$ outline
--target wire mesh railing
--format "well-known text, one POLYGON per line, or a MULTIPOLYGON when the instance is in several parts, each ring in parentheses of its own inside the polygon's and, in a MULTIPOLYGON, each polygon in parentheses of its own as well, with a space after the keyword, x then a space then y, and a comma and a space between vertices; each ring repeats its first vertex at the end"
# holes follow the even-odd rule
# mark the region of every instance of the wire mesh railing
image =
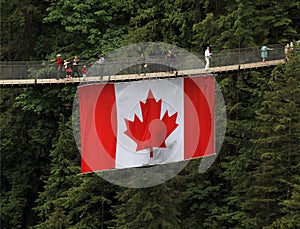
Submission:
MULTIPOLYGON (((213 57, 211 61, 211 67, 228 66, 228 65, 243 64, 259 62, 262 60, 261 57, 261 53, 260 48, 262 47, 252 47, 248 48, 234 49, 226 50, 222 50, 219 52, 213 53, 213 57)), ((267 60, 275 60, 284 59, 285 57, 284 48, 284 44, 277 44, 275 45, 271 45, 267 47, 274 50, 268 52, 268 56, 267 60)))
MULTIPOLYGON (((204 68, 205 66, 204 53, 196 53, 192 54, 174 52, 177 58, 172 59, 166 59, 164 55, 152 55, 146 56, 146 60, 147 68, 143 67, 144 62, 141 62, 139 56, 125 56, 111 59, 107 57, 103 66, 103 75, 112 75, 116 74, 120 75, 125 74, 144 74, 156 72, 162 72, 176 70, 187 70, 204 68)), ((56 64, 49 61, 0 61, 0 79, 47 79, 56 78, 57 71, 56 64)), ((260 47, 252 47, 250 48, 232 49, 228 50, 212 51, 213 55, 210 61, 210 67, 216 67, 261 62, 261 56, 260 47)), ((274 50, 268 52, 268 56, 267 60, 277 60, 285 58, 284 48, 284 44, 269 45, 268 47, 274 50)), ((97 60, 81 60, 79 66, 79 72, 81 72, 81 66, 86 65, 88 69, 89 76, 99 76, 100 67, 97 63, 97 60)))

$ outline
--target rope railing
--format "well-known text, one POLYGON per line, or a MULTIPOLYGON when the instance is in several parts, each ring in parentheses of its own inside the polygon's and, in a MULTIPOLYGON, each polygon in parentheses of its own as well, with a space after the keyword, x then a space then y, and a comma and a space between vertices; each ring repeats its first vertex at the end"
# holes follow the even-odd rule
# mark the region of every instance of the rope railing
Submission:
MULTIPOLYGON (((165 59, 163 55, 156 55, 146 56, 147 68, 141 69, 140 67, 141 63, 138 56, 134 56, 120 57, 111 59, 107 56, 104 66, 104 75, 119 74, 117 75, 126 74, 138 73, 142 74, 154 72, 161 72, 171 70, 168 66, 172 65, 174 69, 187 70, 203 68, 205 64, 204 53, 194 53, 190 55, 184 54, 176 53, 176 58, 172 60, 168 59, 165 59), (195 56, 197 56, 199 61, 195 61, 195 56)), ((56 63, 52 63, 48 61, 0 61, 0 80, 9 79, 50 79, 56 77, 56 63)), ((261 56, 260 47, 249 47, 251 48, 246 48, 215 51, 212 50, 213 55, 210 61, 210 67, 215 67, 235 65, 259 62, 261 61, 261 56)), ((268 52, 268 56, 267 60, 279 60, 285 58, 284 48, 284 44, 268 45, 268 47, 274 49, 274 50, 268 52)), ((97 76, 99 72, 99 65, 96 64, 96 60, 81 60, 79 67, 80 73, 82 65, 87 65, 89 74, 89 76, 97 76)))

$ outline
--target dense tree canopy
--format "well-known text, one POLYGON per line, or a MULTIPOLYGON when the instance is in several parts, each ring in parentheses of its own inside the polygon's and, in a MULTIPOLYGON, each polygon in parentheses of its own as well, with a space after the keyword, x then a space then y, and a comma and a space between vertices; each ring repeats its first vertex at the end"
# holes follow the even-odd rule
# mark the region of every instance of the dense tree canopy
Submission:
MULTIPOLYGON (((73 85, 56 85, 21 88, 4 88, 0 89, 1 157, 1 228, 198 228, 300 228, 300 153, 299 149, 300 133, 300 56, 299 47, 295 46, 288 61, 273 68, 225 73, 216 76, 225 100, 227 112, 227 128, 225 140, 219 156, 211 168, 204 174, 198 174, 199 160, 194 160, 178 175, 171 180, 158 186, 145 189, 131 189, 116 186, 95 175, 80 175, 80 156, 74 140, 71 121, 72 103, 77 88, 73 85)), ((142 0, 110 0, 106 1, 90 0, 43 0, 6 1, 1 0, 1 61, 14 60, 45 60, 51 58, 57 53, 62 53, 66 56, 78 55, 83 59, 95 58, 99 53, 106 53, 124 45, 138 42, 161 41, 179 46, 190 51, 202 52, 207 44, 216 49, 227 49, 279 43, 300 39, 300 2, 295 0, 238 0, 234 1, 208 0, 142 0)))
POLYGON ((113 0, 104 1, 92 0, 86 1, 74 0, 70 1, 60 0, 49 0, 43 1, 27 0, 22 2, 14 1, 1 1, 1 60, 18 60, 45 59, 56 53, 64 53, 69 56, 78 55, 83 59, 95 57, 100 53, 106 53, 125 44, 150 41, 161 41, 173 44, 191 50, 201 51, 208 44, 218 49, 246 47, 268 43, 280 43, 299 38, 300 26, 300 18, 299 14, 300 2, 295 0, 283 1, 274 0, 270 1, 262 0, 257 1, 249 0, 226 1, 194 0, 190 1, 182 0, 171 1, 167 0, 158 1, 154 0, 149 1, 123 0, 119 1, 113 0))

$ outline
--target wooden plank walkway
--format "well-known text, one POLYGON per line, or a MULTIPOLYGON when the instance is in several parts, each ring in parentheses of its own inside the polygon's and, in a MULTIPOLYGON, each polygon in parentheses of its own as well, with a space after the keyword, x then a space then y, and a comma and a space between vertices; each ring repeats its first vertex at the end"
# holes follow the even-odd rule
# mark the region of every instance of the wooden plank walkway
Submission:
MULTIPOLYGON (((177 72, 177 76, 195 75, 208 74, 215 74, 223 72, 235 71, 242 70, 258 68, 277 65, 285 61, 282 59, 278 60, 275 60, 263 62, 250 63, 246 64, 234 65, 215 67, 210 68, 208 72, 204 68, 199 69, 195 69, 180 71, 177 72)), ((17 86, 43 85, 45 84, 49 85, 53 84, 76 84, 83 83, 102 82, 98 77, 87 77, 87 81, 83 81, 81 76, 81 78, 73 78, 68 81, 64 79, 57 80, 55 79, 10 79, 0 80, 0 84, 2 87, 17 86)), ((155 78, 174 77, 175 73, 171 74, 166 72, 157 72, 153 73, 148 73, 145 75, 141 74, 141 75, 136 74, 118 75, 112 76, 110 79, 111 82, 118 81, 122 81, 135 80, 155 78)), ((106 82, 109 80, 109 76, 104 76, 102 81, 106 82)))

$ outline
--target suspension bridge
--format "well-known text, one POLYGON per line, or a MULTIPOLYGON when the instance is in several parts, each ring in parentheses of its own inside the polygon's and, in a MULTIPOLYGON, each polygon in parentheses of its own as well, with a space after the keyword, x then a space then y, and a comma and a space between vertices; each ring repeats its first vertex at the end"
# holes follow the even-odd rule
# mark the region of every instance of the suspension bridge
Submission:
POLYGON ((112 62, 109 58, 104 65, 104 77, 98 75, 96 60, 88 61, 81 61, 80 70, 82 65, 87 65, 88 69, 88 76, 85 81, 82 77, 74 77, 69 80, 63 79, 56 80, 56 65, 48 61, 40 62, 36 61, 32 62, 26 61, 0 61, 0 83, 1 87, 25 86, 39 85, 70 84, 88 83, 97 82, 138 80, 156 78, 172 77, 189 76, 205 74, 216 74, 220 73, 270 67, 283 63, 285 59, 284 44, 269 45, 268 47, 274 49, 268 53, 268 59, 264 62, 261 61, 260 52, 260 47, 255 47, 240 49, 222 50, 213 54, 211 61, 209 70, 204 69, 204 62, 203 54, 193 54, 192 62, 190 56, 178 55, 176 57, 173 71, 166 71, 166 65, 168 70, 170 69, 162 56, 150 56, 146 58, 147 68, 140 69, 140 63, 137 56, 132 56, 128 58, 115 58, 112 62), (117 66, 122 70, 116 74, 110 74, 117 66), (195 55, 201 62, 193 63, 195 55))

